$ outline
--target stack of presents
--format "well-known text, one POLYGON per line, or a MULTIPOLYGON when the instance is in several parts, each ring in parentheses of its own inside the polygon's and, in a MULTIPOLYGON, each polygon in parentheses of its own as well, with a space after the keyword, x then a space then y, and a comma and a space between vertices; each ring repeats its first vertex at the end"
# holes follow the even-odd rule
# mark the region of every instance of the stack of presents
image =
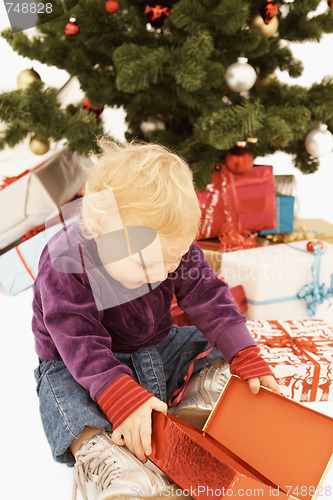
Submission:
MULTIPOLYGON (((325 482, 326 473, 333 467, 333 419, 300 404, 304 402, 333 401, 333 225, 318 219, 297 219, 297 194, 294 176, 288 175, 274 176, 272 166, 258 165, 239 177, 229 172, 218 171, 212 175, 212 181, 205 190, 197 193, 202 210, 203 220, 197 244, 201 247, 210 265, 221 279, 227 282, 240 311, 248 317, 247 325, 279 383, 281 395, 261 387, 259 395, 253 396, 239 378, 232 375, 203 429, 198 429, 170 415, 166 417, 157 415, 154 462, 195 498, 255 498, 312 499, 327 495, 333 497, 333 487, 325 482), (220 188, 222 175, 226 176, 226 188, 223 192, 220 188), (162 439, 167 431, 168 439, 162 439)), ((172 307, 174 322, 180 326, 192 323, 174 300, 172 307)))
MULTIPOLYGON (((229 286, 231 293, 239 308, 248 318, 247 325, 272 369, 281 389, 280 395, 262 387, 256 396, 252 395, 245 384, 232 375, 203 429, 196 428, 172 415, 153 414, 153 455, 150 459, 193 498, 247 497, 313 499, 317 496, 331 497, 333 493, 324 481, 332 462, 333 446, 333 419, 300 404, 313 401, 333 401, 333 225, 318 219, 295 219, 295 181, 293 176, 274 176, 272 166, 259 165, 242 175, 235 175, 222 169, 215 172, 206 190, 197 193, 203 214, 201 230, 197 242, 204 252, 210 265, 229 286), (221 175, 226 181, 221 191, 221 175)), ((0 188, 0 281, 5 292, 14 295, 32 286, 37 272, 40 255, 48 239, 67 223, 61 215, 61 207, 80 197, 90 162, 82 156, 63 150, 47 161, 16 177, 5 178, 0 188), (50 220, 45 238, 45 220, 50 220)), ((173 324, 190 325, 191 321, 179 307, 174 297, 171 309, 173 324)))
POLYGON ((91 163, 89 159, 81 155, 63 150, 55 153, 52 157, 29 170, 25 170, 19 176, 5 177, 0 185, 0 282, 5 292, 10 295, 15 295, 32 286, 38 270, 38 264, 41 253, 47 242, 52 236, 69 222, 69 217, 62 215, 63 207, 77 199, 81 196, 87 171, 91 163))

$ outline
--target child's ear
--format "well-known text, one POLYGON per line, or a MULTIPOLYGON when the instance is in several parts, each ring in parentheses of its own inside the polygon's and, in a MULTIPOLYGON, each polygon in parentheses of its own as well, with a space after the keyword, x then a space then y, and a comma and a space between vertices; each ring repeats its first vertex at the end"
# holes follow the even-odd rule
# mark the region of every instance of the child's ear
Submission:
POLYGON ((124 230, 124 226, 120 218, 120 217, 113 218, 108 216, 107 223, 104 219, 102 222, 99 218, 92 218, 88 220, 87 225, 89 231, 95 239, 98 239, 101 235, 122 230, 124 230))
POLYGON ((95 219, 89 218, 86 224, 88 230, 95 239, 97 239, 105 232, 99 220, 94 218, 95 219))

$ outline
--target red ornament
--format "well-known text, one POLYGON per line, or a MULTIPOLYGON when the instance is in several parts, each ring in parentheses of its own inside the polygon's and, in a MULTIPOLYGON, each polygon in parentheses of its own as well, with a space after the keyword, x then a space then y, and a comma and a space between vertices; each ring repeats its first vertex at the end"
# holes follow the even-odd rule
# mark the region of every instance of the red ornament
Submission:
POLYGON ((79 31, 79 27, 76 23, 76 19, 74 18, 70 18, 69 22, 66 25, 64 30, 66 35, 72 35, 70 36, 76 35, 79 31))
POLYGON ((112 0, 108 0, 105 4, 105 9, 108 13, 113 14, 114 14, 119 11, 120 7, 120 5, 118 1, 112 0))
POLYGON ((232 173, 236 175, 241 175, 245 173, 252 168, 254 158, 252 152, 247 148, 238 144, 238 145, 233 148, 227 152, 225 159, 225 165, 228 170, 232 173))
POLYGON ((98 117, 102 114, 103 110, 92 106, 90 101, 89 98, 85 98, 82 103, 82 108, 88 111, 88 112, 92 112, 96 114, 97 118, 98 117))
POLYGON ((310 252, 314 253, 314 247, 320 246, 319 247, 322 251, 324 248, 324 244, 320 241, 309 241, 306 246, 307 250, 310 252))
POLYGON ((170 11, 170 6, 169 2, 162 0, 157 0, 153 1, 150 1, 148 5, 146 5, 145 11, 145 15, 148 22, 154 28, 161 28, 163 25, 166 18, 169 17, 170 11))
POLYGON ((266 0, 265 2, 261 4, 259 11, 263 19, 265 24, 269 24, 273 17, 275 17, 278 13, 278 6, 276 2, 272 0, 266 0))
POLYGON ((333 10, 333 0, 327 0, 328 8, 329 6, 330 10, 333 10))

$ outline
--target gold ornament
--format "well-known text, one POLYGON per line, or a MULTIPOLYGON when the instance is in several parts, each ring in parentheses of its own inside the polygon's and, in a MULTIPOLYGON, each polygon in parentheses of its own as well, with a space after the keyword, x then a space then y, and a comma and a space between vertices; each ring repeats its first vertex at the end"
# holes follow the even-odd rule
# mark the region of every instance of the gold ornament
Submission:
POLYGON ((42 155, 49 151, 50 147, 50 142, 47 140, 45 141, 36 136, 35 136, 31 138, 29 145, 30 149, 33 153, 38 155, 42 155))
POLYGON ((18 89, 20 89, 24 90, 28 88, 31 83, 37 80, 41 80, 41 78, 39 74, 32 68, 21 71, 18 75, 17 78, 17 85, 18 89))
POLYGON ((250 26, 258 31, 266 37, 264 38, 269 38, 274 35, 277 31, 278 30, 279 22, 277 16, 274 16, 269 23, 270 24, 265 24, 265 23, 260 13, 258 13, 252 18, 250 22, 250 26))
POLYGON ((278 79, 275 73, 270 73, 272 74, 259 74, 257 79, 255 83, 255 87, 257 91, 259 91, 264 87, 275 81, 278 81, 278 79))

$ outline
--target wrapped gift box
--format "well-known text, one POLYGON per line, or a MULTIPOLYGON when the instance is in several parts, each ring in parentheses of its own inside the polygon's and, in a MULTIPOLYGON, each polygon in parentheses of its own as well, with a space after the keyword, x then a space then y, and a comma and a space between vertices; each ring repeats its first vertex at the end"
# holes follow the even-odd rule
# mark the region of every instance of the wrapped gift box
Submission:
MULTIPOLYGON (((178 326, 187 326, 194 325, 190 319, 178 305, 176 298, 174 295, 171 306, 170 310, 173 323, 178 326)), ((247 310, 247 303, 243 287, 240 285, 230 289, 230 293, 234 301, 237 303, 239 312, 242 313, 247 310)))
MULTIPOLYGON (((244 289, 248 305, 247 315, 248 319, 289 320, 305 319, 311 317, 313 309, 315 312, 313 317, 324 319, 329 322, 333 322, 332 288, 333 258, 333 245, 325 242, 325 250, 319 261, 315 261, 315 254, 306 250, 308 241, 298 241, 290 244, 279 244, 234 252, 224 253, 220 272, 224 277, 230 287, 242 284, 244 289), (325 283, 327 295, 323 303, 310 302, 310 298, 298 298, 298 294, 304 290, 305 285, 311 284, 314 280, 313 271, 320 286, 325 283), (313 269, 314 264, 317 264, 315 271, 313 269)), ((321 297, 325 296, 325 290, 321 288, 321 297)))
POLYGON ((296 179, 294 175, 288 175, 290 174, 286 175, 274 175, 274 179, 275 191, 276 195, 296 196, 297 187, 296 183, 296 179))
POLYGON ((218 237, 222 226, 227 220, 225 201, 223 194, 223 189, 226 189, 226 196, 228 204, 228 208, 235 229, 240 232, 245 231, 255 232, 276 227, 275 192, 273 170, 272 166, 259 165, 254 167, 243 175, 235 175, 226 170, 223 170, 226 180, 226 186, 223 185, 221 172, 217 172, 212 175, 212 183, 207 186, 205 191, 198 191, 197 196, 202 210, 203 220, 198 239, 202 239, 218 237))
POLYGON ((294 231, 289 233, 273 234, 275 235, 270 234, 265 236, 259 236, 256 238, 258 245, 262 246, 264 245, 280 243, 291 243, 291 242, 318 238, 322 241, 333 243, 333 224, 321 219, 294 219, 294 231))
POLYGON ((5 291, 10 295, 15 295, 33 285, 38 269, 38 265, 41 254, 45 246, 49 239, 67 224, 72 223, 73 218, 63 223, 59 223, 54 225, 47 224, 47 229, 40 231, 35 235, 18 245, 4 253, 0 257, 0 281, 5 291))
POLYGON ((248 321, 247 325, 252 335, 260 347, 262 355, 270 365, 279 385, 282 394, 297 401, 307 402, 314 401, 333 401, 333 328, 322 320, 280 321, 262 321, 248 321))
POLYGON ((200 244, 199 246, 203 251, 207 260, 208 261, 210 266, 215 272, 219 271, 221 267, 222 255, 222 251, 217 250, 217 251, 207 249, 203 249, 200 244))
POLYGON ((293 196, 279 195, 276 198, 276 229, 270 229, 258 232, 259 236, 262 236, 268 234, 274 234, 289 233, 293 231, 294 219, 294 207, 295 199, 293 196))
POLYGON ((315 236, 321 240, 329 243, 333 243, 333 225, 326 221, 321 219, 295 219, 294 224, 295 231, 300 230, 307 232, 312 232, 315 236))
POLYGON ((87 157, 64 150, 58 153, 50 159, 31 170, 26 171, 16 177, 4 179, 4 184, 0 192, 0 203, 1 207, 0 218, 0 248, 4 248, 28 231, 44 223, 49 215, 63 205, 71 200, 83 185, 85 181, 87 168, 92 164, 87 157))
POLYGON ((272 498, 313 500, 316 492, 324 491, 323 484, 327 471, 332 461, 333 439, 333 419, 303 406, 296 402, 262 387, 256 396, 249 391, 248 385, 235 376, 231 376, 203 430, 198 429, 170 415, 166 416, 160 413, 153 413, 153 455, 149 458, 174 481, 194 498, 204 499, 211 498, 263 498, 267 500, 272 498))

